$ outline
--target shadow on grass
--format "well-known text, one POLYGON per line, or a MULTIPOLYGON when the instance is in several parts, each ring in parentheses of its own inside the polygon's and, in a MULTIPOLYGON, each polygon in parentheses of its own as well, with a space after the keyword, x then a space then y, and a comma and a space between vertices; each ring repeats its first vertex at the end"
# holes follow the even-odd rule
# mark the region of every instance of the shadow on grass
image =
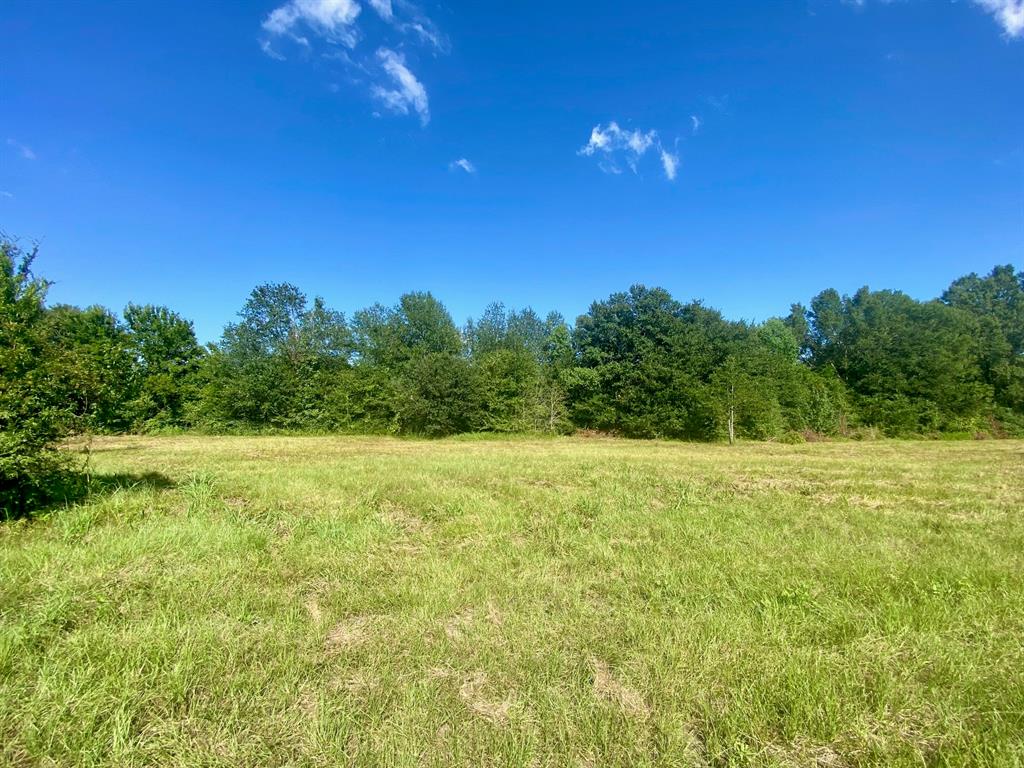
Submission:
POLYGON ((175 487, 175 482, 163 474, 156 472, 148 472, 144 473, 122 473, 94 475, 84 484, 85 495, 90 495, 112 493, 119 490, 145 489, 154 490, 167 490, 175 487))
POLYGON ((47 478, 48 482, 32 488, 16 488, 1 496, 4 503, 0 507, 0 521, 21 519, 27 520, 44 515, 50 511, 96 499, 124 490, 150 490, 161 491, 175 488, 175 482, 167 476, 157 472, 123 473, 85 475, 72 473, 55 473, 47 478))

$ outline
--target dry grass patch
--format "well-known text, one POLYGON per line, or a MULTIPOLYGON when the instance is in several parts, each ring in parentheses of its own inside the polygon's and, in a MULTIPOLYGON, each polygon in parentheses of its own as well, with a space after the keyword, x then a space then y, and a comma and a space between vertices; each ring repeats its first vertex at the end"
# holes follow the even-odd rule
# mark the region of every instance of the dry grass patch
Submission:
POLYGON ((325 643, 326 649, 331 653, 339 653, 361 645, 370 638, 370 618, 363 616, 350 616, 335 624, 328 632, 325 643))
POLYGON ((650 716, 651 710, 641 694, 637 690, 621 683, 611 671, 606 663, 593 657, 591 663, 593 674, 593 690, 596 697, 614 704, 626 714, 636 719, 645 720, 650 716))
POLYGON ((459 696, 469 709, 482 718, 495 725, 505 725, 509 719, 509 714, 513 706, 515 697, 513 692, 507 692, 503 697, 496 695, 489 684, 486 674, 482 672, 478 672, 464 680, 459 689, 459 696))

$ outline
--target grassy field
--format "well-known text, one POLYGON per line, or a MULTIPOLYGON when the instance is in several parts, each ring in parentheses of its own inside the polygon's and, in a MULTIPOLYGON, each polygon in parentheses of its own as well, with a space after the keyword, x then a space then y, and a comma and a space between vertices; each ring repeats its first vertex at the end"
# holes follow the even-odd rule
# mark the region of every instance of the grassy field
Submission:
POLYGON ((131 438, 99 441, 91 459, 100 491, 89 501, 36 520, 0 524, 0 762, 5 765, 130 766, 433 766, 1023 765, 1024 753, 1024 442, 763 445, 719 446, 593 439, 402 441, 386 438, 131 438))

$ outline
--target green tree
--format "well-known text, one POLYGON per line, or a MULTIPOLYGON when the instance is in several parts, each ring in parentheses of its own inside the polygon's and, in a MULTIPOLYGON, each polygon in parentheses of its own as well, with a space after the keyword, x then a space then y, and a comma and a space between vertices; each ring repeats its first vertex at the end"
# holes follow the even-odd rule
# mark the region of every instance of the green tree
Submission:
POLYGON ((136 419, 131 406, 138 393, 139 372, 131 347, 131 340, 125 327, 111 311, 95 305, 84 309, 67 305, 56 305, 46 312, 43 325, 48 338, 51 371, 60 378, 59 388, 67 394, 68 405, 76 418, 76 429, 109 433, 125 431, 131 428, 136 419))
POLYGON ((124 317, 129 336, 129 348, 138 366, 138 397, 132 407, 137 419, 145 426, 187 426, 186 407, 198 394, 197 374, 205 352, 196 340, 193 324, 166 307, 129 304, 125 310, 124 317))
POLYGON ((429 293, 410 293, 402 296, 397 305, 391 308, 377 305, 356 313, 353 324, 355 356, 360 386, 356 406, 361 413, 372 415, 371 425, 385 423, 397 431, 436 436, 479 428, 479 391, 472 367, 462 354, 462 338, 446 308, 429 293))
POLYGON ((401 432, 436 437, 477 430, 481 427, 479 410, 480 396, 477 379, 469 362, 464 358, 443 352, 430 351, 415 356, 408 364, 398 392, 396 412, 396 422, 401 432))
POLYGON ((220 342, 210 350, 205 367, 206 383, 203 390, 204 412, 213 426, 256 428, 332 428, 348 419, 335 409, 346 399, 337 397, 332 388, 344 380, 340 373, 348 368, 351 351, 351 336, 342 314, 329 309, 320 298, 309 309, 304 293, 291 284, 265 284, 254 289, 239 314, 240 322, 228 325, 220 342))
POLYGON ((935 431, 972 429, 982 421, 991 404, 992 389, 984 382, 979 364, 978 323, 966 312, 936 301, 922 303, 894 290, 873 292, 864 287, 852 297, 841 297, 833 289, 820 294, 811 302, 811 362, 817 370, 833 369, 851 393, 857 414, 863 423, 880 427, 889 434, 908 434, 935 431))
POLYGON ((542 358, 541 379, 541 393, 543 430, 550 433, 567 432, 571 426, 568 403, 568 377, 576 362, 572 342, 571 329, 560 314, 552 312, 545 318, 545 335, 542 358))
POLYGON ((743 331, 740 325, 726 322, 719 313, 696 303, 681 305, 666 290, 635 285, 627 292, 614 294, 606 301, 593 303, 588 313, 578 318, 573 337, 579 367, 592 372, 577 371, 567 376, 573 418, 578 426, 607 430, 637 437, 712 437, 716 429, 715 410, 709 384, 715 369, 724 362, 735 339, 743 331))
POLYGON ((55 449, 56 442, 71 429, 72 417, 59 376, 52 365, 53 355, 45 325, 45 300, 48 283, 32 275, 31 267, 36 256, 35 248, 26 253, 14 242, 0 238, 0 517, 24 515, 67 492, 72 479, 67 459, 55 449))
POLYGON ((356 313, 353 326, 356 355, 360 361, 397 371, 416 357, 430 354, 459 355, 462 351, 461 336, 450 315, 443 305, 429 293, 415 292, 402 295, 397 306, 390 308, 378 304, 356 313))
POLYGON ((535 357, 523 348, 497 348, 481 355, 473 361, 473 371, 480 381, 479 394, 481 401, 482 417, 480 425, 484 430, 500 432, 528 432, 542 429, 544 415, 543 410, 541 368, 535 357))
POLYGON ((973 273, 957 280, 943 293, 942 300, 945 304, 968 313, 978 322, 980 364, 984 381, 992 387, 996 403, 1002 408, 1004 417, 1015 418, 1024 428, 1024 272, 1015 272, 1013 265, 996 266, 988 276, 981 277, 973 273))
POLYGON ((563 319, 556 312, 543 319, 530 308, 519 311, 507 310, 501 303, 489 305, 478 322, 468 321, 463 335, 467 351, 480 382, 482 425, 485 430, 505 432, 560 431, 566 427, 565 391, 560 376, 560 369, 567 354, 571 365, 571 338, 563 319))

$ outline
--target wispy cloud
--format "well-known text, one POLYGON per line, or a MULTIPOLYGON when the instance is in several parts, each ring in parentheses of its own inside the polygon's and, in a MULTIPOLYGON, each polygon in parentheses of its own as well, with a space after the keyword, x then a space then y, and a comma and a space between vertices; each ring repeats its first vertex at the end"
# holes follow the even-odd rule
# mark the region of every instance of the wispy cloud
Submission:
POLYGON ((4 190, 0 190, 0 197, 2 197, 8 199, 14 199, 15 196, 10 192, 4 190))
MULTIPOLYGON (((1019 38, 1024 37, 1024 0, 969 0, 973 4, 988 12, 1002 28, 1007 38, 1019 38)), ((867 0, 842 0, 843 4, 862 9, 867 5, 867 0)), ((883 5, 890 4, 894 0, 877 0, 878 3, 883 5)))
POLYGON ((577 154, 588 157, 597 157, 599 168, 606 173, 618 175, 623 171, 623 164, 636 174, 640 163, 650 149, 656 149, 662 161, 662 167, 667 178, 671 181, 676 178, 679 161, 678 156, 665 150, 656 130, 630 130, 621 128, 616 121, 611 121, 607 126, 597 125, 592 129, 590 138, 586 145, 579 149, 577 154))
POLYGON ((993 16, 1003 29, 1006 35, 1011 38, 1016 38, 1024 36, 1024 0, 973 0, 974 3, 987 11, 993 16))
POLYGON ((674 181, 676 177, 680 160, 678 155, 670 153, 664 149, 660 149, 660 156, 664 172, 669 181, 674 181))
POLYGON ((403 115, 416 114, 423 126, 429 122, 429 99, 426 88, 412 70, 408 58, 416 46, 425 46, 436 51, 448 52, 448 39, 411 0, 290 0, 267 14, 261 25, 263 34, 259 42, 263 53, 276 60, 284 60, 286 50, 297 46, 307 57, 309 51, 319 56, 320 60, 335 62, 333 66, 345 68, 348 82, 369 89, 370 95, 392 113, 403 115), (376 40, 373 48, 364 47, 363 42, 376 40), (373 10, 372 14, 364 15, 364 5, 373 10))
POLYGON ((395 87, 372 86, 373 95, 392 111, 401 114, 409 114, 411 108, 419 115, 421 123, 425 126, 429 121, 429 99, 425 88, 406 65, 404 56, 389 49, 382 48, 377 51, 377 56, 384 70, 392 80, 395 87))
POLYGON ((362 8, 353 0, 290 0, 289 2, 273 10, 263 22, 262 28, 271 35, 286 36, 302 44, 308 44, 308 40, 298 31, 309 31, 332 42, 339 43, 351 48, 355 46, 359 39, 359 30, 354 26, 362 8))
POLYGON ((466 158, 460 158, 449 163, 449 170, 456 171, 460 169, 469 175, 476 174, 477 170, 473 163, 466 158))
POLYGON ((401 34, 405 35, 442 53, 448 53, 450 48, 450 42, 448 38, 438 27, 429 16, 410 0, 368 0, 372 4, 385 2, 392 12, 390 18, 382 14, 382 18, 391 23, 401 34))
POLYGON ((24 144, 23 144, 12 138, 7 138, 7 145, 13 148, 26 160, 37 160, 37 155, 31 148, 24 144))
POLYGON ((731 100, 729 94, 717 95, 706 96, 704 100, 715 112, 723 114, 731 114, 731 100))
POLYGON ((692 133, 697 134, 700 129, 702 125, 702 121, 700 117, 696 115, 691 115, 690 118, 692 125, 692 133))
POLYGON ((399 27, 402 32, 413 35, 421 42, 429 45, 442 53, 448 53, 450 48, 448 38, 442 33, 427 19, 424 17, 419 20, 403 24, 399 27))
POLYGON ((386 21, 390 21, 394 18, 394 14, 391 0, 368 0, 369 4, 380 17, 386 21))
POLYGON ((284 61, 286 57, 276 51, 272 46, 269 40, 260 40, 261 49, 264 54, 273 59, 280 61, 284 61))

